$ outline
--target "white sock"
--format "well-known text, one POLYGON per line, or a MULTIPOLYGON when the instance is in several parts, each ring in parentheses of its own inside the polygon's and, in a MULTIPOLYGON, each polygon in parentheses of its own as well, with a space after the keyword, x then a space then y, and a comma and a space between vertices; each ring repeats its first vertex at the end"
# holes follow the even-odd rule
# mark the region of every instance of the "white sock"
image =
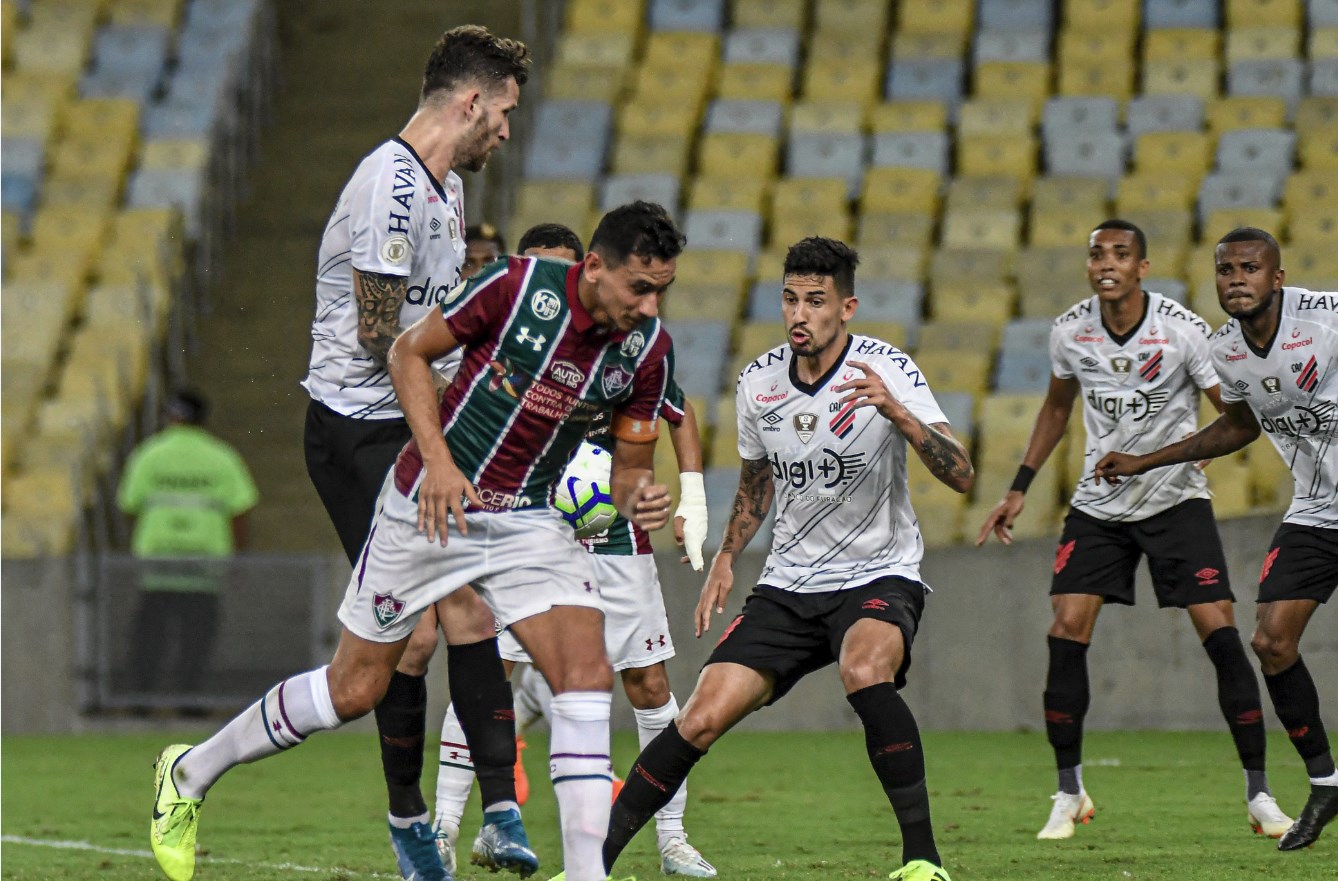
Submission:
POLYGON ((1316 778, 1312 777, 1308 780, 1312 785, 1327 786, 1338 786, 1338 770, 1334 773, 1325 777, 1316 778))
POLYGON ((517 680, 514 700, 517 730, 523 732, 540 719, 551 718, 551 703, 554 695, 543 675, 531 664, 526 664, 522 668, 517 680))
POLYGON ((438 831, 446 831, 448 838, 453 845, 457 839, 462 818, 475 777, 474 766, 466 740, 452 701, 448 707, 443 721, 440 742, 439 765, 436 787, 436 816, 433 827, 438 831))
MULTIPOLYGON (((686 839, 683 820, 687 798, 685 781, 669 802, 655 815, 658 847, 662 850, 671 838, 686 839)), ((634 709, 640 746, 642 750, 676 718, 680 708, 671 692, 668 702, 658 709, 634 709)))
POLYGON ((551 728, 550 769, 558 805, 563 844, 564 865, 567 881, 603 881, 606 877, 603 865, 602 848, 609 824, 612 789, 612 768, 610 758, 610 728, 611 694, 607 692, 567 692, 553 696, 549 720, 551 728))
POLYGON ((182 796, 202 799, 211 786, 231 767, 267 757, 300 744, 312 733, 341 726, 330 697, 327 678, 327 666, 282 681, 207 740, 192 749, 176 764, 174 779, 182 796))

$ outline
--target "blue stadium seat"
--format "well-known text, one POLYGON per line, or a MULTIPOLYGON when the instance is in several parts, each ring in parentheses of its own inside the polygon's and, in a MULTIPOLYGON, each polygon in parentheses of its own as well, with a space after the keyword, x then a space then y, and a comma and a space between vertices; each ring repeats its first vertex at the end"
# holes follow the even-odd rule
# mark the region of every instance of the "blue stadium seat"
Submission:
POLYGON ((160 86, 162 77, 161 72, 152 72, 140 70, 129 70, 113 71, 95 68, 87 72, 80 81, 79 92, 81 98, 127 98, 144 105, 152 101, 160 86))
POLYGON ((950 137, 946 132, 885 132, 873 135, 871 165, 875 167, 903 167, 929 169, 945 176, 949 169, 950 137))
POLYGON ((743 211, 689 210, 686 214, 683 225, 683 232, 695 248, 717 251, 734 251, 752 255, 760 249, 762 238, 762 218, 755 213, 743 211))
POLYGON ((602 171, 604 163, 603 151, 592 150, 589 143, 565 141, 552 138, 533 139, 525 159, 525 178, 535 180, 570 180, 589 181, 598 178, 602 171))
POLYGON ((672 31, 694 31, 716 33, 723 29, 725 14, 725 0, 652 0, 649 15, 650 27, 655 30, 672 31))
POLYGON ((211 138, 221 125, 213 104, 202 100, 169 100, 148 106, 142 116, 141 129, 144 136, 159 138, 211 138))
POLYGON ((1308 95, 1316 96, 1338 96, 1338 59, 1317 59, 1311 62, 1307 86, 1308 95))
POLYGON ((546 100, 540 105, 534 124, 534 131, 545 131, 545 137, 552 137, 571 144, 585 143, 602 156, 607 144, 612 117, 612 108, 603 102, 578 100, 546 100))
POLYGON ((922 322, 923 304, 925 295, 923 286, 918 282, 896 279, 863 278, 856 275, 856 293, 859 299, 857 320, 894 322, 907 329, 909 343, 914 341, 918 328, 922 322))
POLYGON ((688 395, 715 396, 721 387, 725 367, 728 362, 730 326, 724 321, 673 321, 667 326, 674 343, 676 380, 688 395))
POLYGON ((789 175, 794 177, 843 178, 848 181, 850 197, 854 198, 858 193, 862 182, 866 159, 866 147, 863 135, 837 134, 800 134, 792 137, 787 145, 786 168, 789 175))
POLYGON ((45 165, 45 148, 41 139, 26 137, 6 137, 0 140, 0 166, 5 174, 11 174, 29 177, 36 180, 41 178, 45 165))
POLYGON ((886 95, 891 100, 940 100, 953 108, 961 101, 963 92, 963 63, 961 59, 951 58, 894 60, 889 67, 886 86, 886 95))
POLYGON ((725 39, 723 53, 724 63, 772 64, 793 67, 799 63, 800 51, 800 39, 798 34, 791 29, 747 28, 734 30, 725 39))
POLYGON ((1204 122, 1204 104, 1200 97, 1192 95, 1151 95, 1134 97, 1129 103, 1126 114, 1126 124, 1130 138, 1135 140, 1139 134, 1156 131, 1200 131, 1204 122))
POLYGON ((39 178, 31 175, 4 170, 0 175, 0 200, 3 204, 3 211, 12 212, 20 216, 21 222, 25 225, 36 209, 39 193, 39 178))
POLYGON ((933 392, 936 402, 951 426, 954 436, 960 438, 973 436, 975 432, 975 421, 974 416, 975 402, 973 394, 965 392, 948 392, 933 392))
POLYGON ((723 132, 764 134, 779 138, 784 124, 784 112, 779 102, 766 100, 718 99, 711 102, 705 121, 703 131, 707 133, 723 132))
POLYGON ((1216 155, 1217 169, 1223 172, 1262 173, 1285 176, 1293 168, 1296 138, 1294 131, 1279 129, 1243 129, 1224 132, 1218 141, 1216 155))
POLYGON ((974 64, 993 61, 1013 62, 1018 61, 1048 61, 1050 49, 1050 34, 1043 30, 1032 31, 990 30, 976 33, 973 51, 974 64))
POLYGON ((101 29, 94 38, 93 53, 93 65, 96 70, 150 72, 158 74, 162 73, 169 59, 172 36, 166 27, 149 24, 131 25, 110 25, 101 29))
POLYGON ((1044 149, 1047 173, 1053 175, 1116 179, 1124 174, 1124 148, 1122 136, 1112 131, 1102 133, 1082 131, 1060 134, 1052 138, 1047 138, 1044 149))
POLYGON ((176 207, 181 211, 187 236, 192 240, 200 238, 203 223, 202 210, 205 193, 204 182, 200 174, 188 170, 172 169, 139 169, 130 176, 125 205, 130 208, 149 207, 176 207))
POLYGON ((980 31, 1037 31, 1050 32, 1053 27, 1052 15, 1054 4, 1049 0, 980 0, 978 16, 980 31))
POLYGON ((1227 72, 1227 92, 1234 96, 1275 96, 1284 98, 1293 107, 1302 97, 1304 82, 1304 63, 1299 59, 1283 59, 1243 61, 1231 65, 1227 72))
POLYGON ((1042 133, 1046 140, 1078 133, 1113 133, 1117 130, 1120 108, 1118 102, 1114 98, 1097 96, 1057 97, 1047 100, 1042 113, 1042 133))
POLYGON ((1308 21, 1310 28, 1325 27, 1333 27, 1338 26, 1338 0, 1308 0, 1307 5, 1308 21))
POLYGON ((617 206, 640 200, 659 203, 677 217, 680 198, 680 180, 677 175, 667 174, 638 174, 610 175, 604 179, 600 200, 600 211, 605 212, 617 206))
POLYGON ((1048 356, 1050 332, 1053 322, 1051 318, 1025 318, 1011 321, 1003 328, 1000 344, 1001 351, 1007 351, 1019 354, 1040 352, 1048 356))
POLYGON ((1144 0, 1144 26, 1148 29, 1173 28, 1216 28, 1218 24, 1218 0, 1144 0))
POLYGON ((1276 203, 1281 191, 1281 183, 1286 172, 1273 175, 1256 172, 1219 172, 1207 175, 1200 186, 1198 200, 1198 216, 1201 224, 1213 210, 1241 208, 1272 208, 1276 203))
POLYGON ((748 320, 752 322, 778 322, 782 320, 781 305, 782 278, 760 280, 753 283, 749 290, 747 314, 748 320))
POLYGON ((1004 393, 1044 392, 1048 387, 1052 368, 1048 354, 1044 351, 1038 352, 1015 352, 1006 350, 1001 352, 996 366, 994 387, 996 391, 1004 393))

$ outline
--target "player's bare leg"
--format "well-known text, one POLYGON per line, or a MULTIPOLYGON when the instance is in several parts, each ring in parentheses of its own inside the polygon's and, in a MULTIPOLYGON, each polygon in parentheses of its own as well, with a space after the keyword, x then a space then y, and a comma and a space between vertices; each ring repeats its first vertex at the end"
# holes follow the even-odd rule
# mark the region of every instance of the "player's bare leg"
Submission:
POLYGON ((550 769, 558 802, 564 849, 564 870, 569 881, 599 881, 605 877, 600 850, 609 815, 611 797, 610 720, 612 673, 606 654, 603 635, 603 614, 594 608, 579 606, 558 606, 510 625, 510 629, 555 692, 551 707, 550 769))
POLYGON ((1102 596, 1083 594, 1055 594, 1051 598, 1054 617, 1048 636, 1049 665, 1044 696, 1045 721, 1048 740, 1055 754, 1059 783, 1049 819, 1037 836, 1041 839, 1059 839, 1072 837, 1077 823, 1089 823, 1094 813, 1094 806, 1083 785, 1081 767, 1083 724, 1090 702, 1090 689, 1086 657, 1098 616, 1104 601, 1102 596))
POLYGON ((1325 826, 1338 816, 1338 775, 1320 712, 1318 690, 1299 652, 1300 639, 1318 604, 1315 600, 1301 599, 1260 603, 1257 610, 1257 626, 1251 645, 1258 658, 1273 705, 1293 744, 1305 764, 1311 787, 1310 795, 1299 817, 1280 842, 1279 849, 1296 850, 1313 844, 1325 826))
POLYGON ((935 844, 931 821, 923 750, 917 724, 911 711, 893 682, 905 656, 905 639, 901 628, 888 621, 866 618, 858 621, 847 630, 841 644, 839 669, 849 703, 860 718, 865 731, 868 757, 895 813, 901 833, 903 869, 925 863, 941 868, 942 861, 935 844))

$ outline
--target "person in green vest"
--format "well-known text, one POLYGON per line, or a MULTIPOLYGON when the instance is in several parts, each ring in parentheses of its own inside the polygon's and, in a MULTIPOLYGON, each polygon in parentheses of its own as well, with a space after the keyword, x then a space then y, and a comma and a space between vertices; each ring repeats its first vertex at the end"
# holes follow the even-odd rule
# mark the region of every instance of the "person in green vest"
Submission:
POLYGON ((136 689, 147 693, 162 688, 183 697, 196 688, 209 662, 219 623, 219 592, 227 573, 227 560, 247 545, 247 514, 258 502, 258 493, 247 466, 235 449, 203 428, 209 409, 207 400, 196 391, 182 389, 172 394, 165 404, 165 427, 136 446, 128 459, 118 490, 118 507, 133 520, 132 553, 139 561, 140 598, 131 645, 130 666, 136 689), (174 670, 173 682, 157 682, 159 670, 174 670))

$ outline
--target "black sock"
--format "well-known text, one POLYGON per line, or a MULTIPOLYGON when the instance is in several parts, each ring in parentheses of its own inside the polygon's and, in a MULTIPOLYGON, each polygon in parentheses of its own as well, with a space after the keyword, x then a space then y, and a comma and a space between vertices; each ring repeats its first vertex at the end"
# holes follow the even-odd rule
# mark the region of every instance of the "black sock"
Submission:
POLYGON ((609 830, 603 848, 604 869, 609 872, 617 858, 635 835, 677 792, 693 767, 706 754, 680 736, 675 721, 671 723, 647 745, 635 762, 618 797, 612 807, 609 830))
MULTIPOLYGON (((1258 684, 1236 627, 1222 627, 1212 632, 1203 642, 1203 646, 1215 668, 1217 677, 1219 706, 1227 723, 1243 768, 1248 772, 1262 772, 1265 767, 1266 745, 1261 700, 1258 684)), ((1260 791, 1267 792, 1262 773, 1251 775, 1247 773, 1249 788, 1247 799, 1253 798, 1260 791)))
POLYGON ((1296 663, 1283 672, 1264 678, 1277 715, 1282 722, 1294 747, 1303 760, 1309 776, 1313 778, 1325 777, 1335 773, 1335 766, 1319 710, 1319 696, 1313 680, 1302 658, 1298 657, 1296 663))
POLYGON ((934 840, 925 775, 925 762, 917 724, 911 711, 892 683, 879 683, 847 695, 847 699, 861 720, 865 731, 866 747, 871 764, 894 810, 901 831, 903 847, 903 864, 916 860, 926 860, 936 865, 942 865, 934 840))
MULTIPOLYGON (((1089 645, 1058 637, 1048 636, 1049 664, 1044 700, 1044 708, 1047 736, 1055 754, 1057 768, 1062 772, 1081 765, 1083 722, 1091 700, 1086 660, 1089 645)), ((1077 794, 1076 775, 1069 775, 1072 794, 1077 794)), ((1061 788, 1065 783, 1065 778, 1061 774, 1061 788)))
POLYGON ((421 816, 427 812, 420 782, 422 772, 427 695, 424 676, 409 676, 396 670, 391 678, 385 696, 375 709, 384 775, 386 781, 391 815, 404 818, 421 816))
POLYGON ((468 745, 479 785, 482 805, 486 807, 502 801, 517 801, 513 768, 516 762, 515 721, 513 695, 498 651, 496 638, 464 645, 448 645, 449 687, 459 720, 468 745))

